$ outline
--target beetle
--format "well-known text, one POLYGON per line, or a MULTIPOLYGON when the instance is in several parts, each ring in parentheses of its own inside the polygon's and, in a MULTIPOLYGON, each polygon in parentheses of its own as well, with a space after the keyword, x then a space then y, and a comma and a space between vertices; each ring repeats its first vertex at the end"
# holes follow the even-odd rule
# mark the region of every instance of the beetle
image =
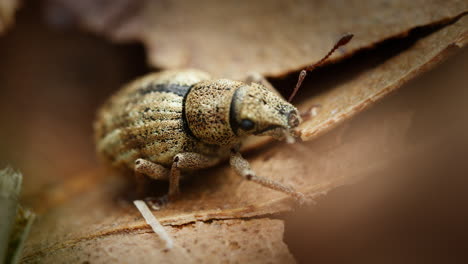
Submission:
POLYGON ((285 184, 259 176, 252 170, 247 160, 243 158, 239 151, 242 140, 249 135, 267 135, 279 140, 292 137, 301 120, 300 113, 290 102, 299 88, 307 73, 324 62, 338 47, 347 43, 353 36, 349 34, 343 36, 323 59, 301 71, 297 84, 288 101, 270 89, 271 85, 259 75, 252 75, 249 82, 245 82, 222 79, 213 80, 207 73, 193 69, 164 71, 147 75, 128 84, 107 100, 99 110, 94 125, 97 154, 112 165, 118 167, 126 167, 140 174, 146 175, 153 179, 169 179, 169 191, 166 197, 170 200, 174 199, 179 192, 179 180, 183 171, 201 169, 211 167, 228 158, 231 166, 237 174, 248 180, 292 196, 301 203, 307 200, 305 195, 285 184))

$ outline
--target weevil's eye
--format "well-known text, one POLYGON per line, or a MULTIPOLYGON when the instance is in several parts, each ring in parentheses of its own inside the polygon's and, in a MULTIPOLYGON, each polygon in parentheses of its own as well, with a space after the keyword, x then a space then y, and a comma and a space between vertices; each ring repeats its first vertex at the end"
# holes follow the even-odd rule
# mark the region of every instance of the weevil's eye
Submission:
POLYGON ((247 130, 251 130, 253 129, 255 125, 254 122, 249 119, 243 119, 242 121, 241 119, 240 127, 244 130, 249 131, 247 130))

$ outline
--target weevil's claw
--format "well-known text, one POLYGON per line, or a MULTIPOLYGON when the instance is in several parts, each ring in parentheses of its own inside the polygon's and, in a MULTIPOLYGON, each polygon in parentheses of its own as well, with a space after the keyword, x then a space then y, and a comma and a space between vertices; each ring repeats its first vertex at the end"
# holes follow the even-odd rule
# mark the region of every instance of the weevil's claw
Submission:
POLYGON ((166 195, 159 197, 148 197, 144 199, 144 200, 151 209, 157 211, 157 210, 161 210, 163 208, 168 204, 169 200, 169 197, 166 193, 166 195))

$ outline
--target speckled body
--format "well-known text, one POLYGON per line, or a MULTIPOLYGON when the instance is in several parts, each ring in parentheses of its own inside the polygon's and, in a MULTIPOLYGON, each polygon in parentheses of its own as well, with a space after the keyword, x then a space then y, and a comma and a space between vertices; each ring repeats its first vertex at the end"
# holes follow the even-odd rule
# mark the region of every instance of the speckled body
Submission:
POLYGON ((166 71, 145 76, 125 86, 107 101, 99 111, 95 125, 97 152, 115 167, 126 167, 155 179, 170 179, 169 197, 174 197, 179 191, 180 170, 190 170, 210 167, 229 157, 231 165, 239 175, 270 188, 284 192, 302 200, 303 195, 279 183, 255 175, 248 163, 238 152, 242 139, 249 135, 269 135, 279 139, 289 136, 290 130, 298 126, 300 121, 297 109, 274 92, 255 82, 247 83, 225 79, 213 80, 204 72, 194 70, 166 71))
POLYGON ((175 199, 179 192, 179 182, 182 170, 192 170, 210 167, 229 157, 231 167, 235 170, 238 175, 268 188, 283 192, 301 201, 305 200, 304 195, 290 187, 275 181, 256 175, 248 163, 238 151, 243 138, 249 135, 268 135, 278 139, 290 136, 291 130, 298 126, 301 121, 297 109, 274 92, 263 85, 256 82, 247 83, 223 79, 213 80, 204 72, 194 70, 166 71, 147 75, 125 86, 108 100, 99 111, 94 125, 96 145, 98 154, 115 167, 125 167, 155 179, 169 179, 168 199, 175 199))
POLYGON ((184 100, 190 88, 195 84, 211 78, 208 74, 193 70, 185 71, 169 71, 147 75, 129 84, 113 96, 105 103, 99 112, 95 125, 97 149, 98 153, 113 165, 120 167, 124 166, 133 169, 135 160, 141 158, 169 167, 175 154, 185 152, 194 152, 224 159, 229 153, 229 147, 205 143, 198 140, 188 132, 187 123, 183 113, 184 107, 184 100))

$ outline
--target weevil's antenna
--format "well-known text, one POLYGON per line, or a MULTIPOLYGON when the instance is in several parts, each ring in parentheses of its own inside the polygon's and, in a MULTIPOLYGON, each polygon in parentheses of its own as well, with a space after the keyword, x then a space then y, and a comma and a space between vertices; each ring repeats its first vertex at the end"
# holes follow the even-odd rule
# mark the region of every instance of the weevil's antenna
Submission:
POLYGON ((349 33, 344 35, 336 42, 336 43, 333 47, 326 55, 326 56, 316 63, 308 66, 300 72, 300 74, 296 85, 293 91, 288 100, 288 102, 292 102, 291 101, 294 97, 302 84, 302 83, 306 76, 308 71, 311 71, 320 66, 328 59, 330 55, 332 55, 335 50, 341 46, 345 45, 351 40, 354 35, 349 33))

